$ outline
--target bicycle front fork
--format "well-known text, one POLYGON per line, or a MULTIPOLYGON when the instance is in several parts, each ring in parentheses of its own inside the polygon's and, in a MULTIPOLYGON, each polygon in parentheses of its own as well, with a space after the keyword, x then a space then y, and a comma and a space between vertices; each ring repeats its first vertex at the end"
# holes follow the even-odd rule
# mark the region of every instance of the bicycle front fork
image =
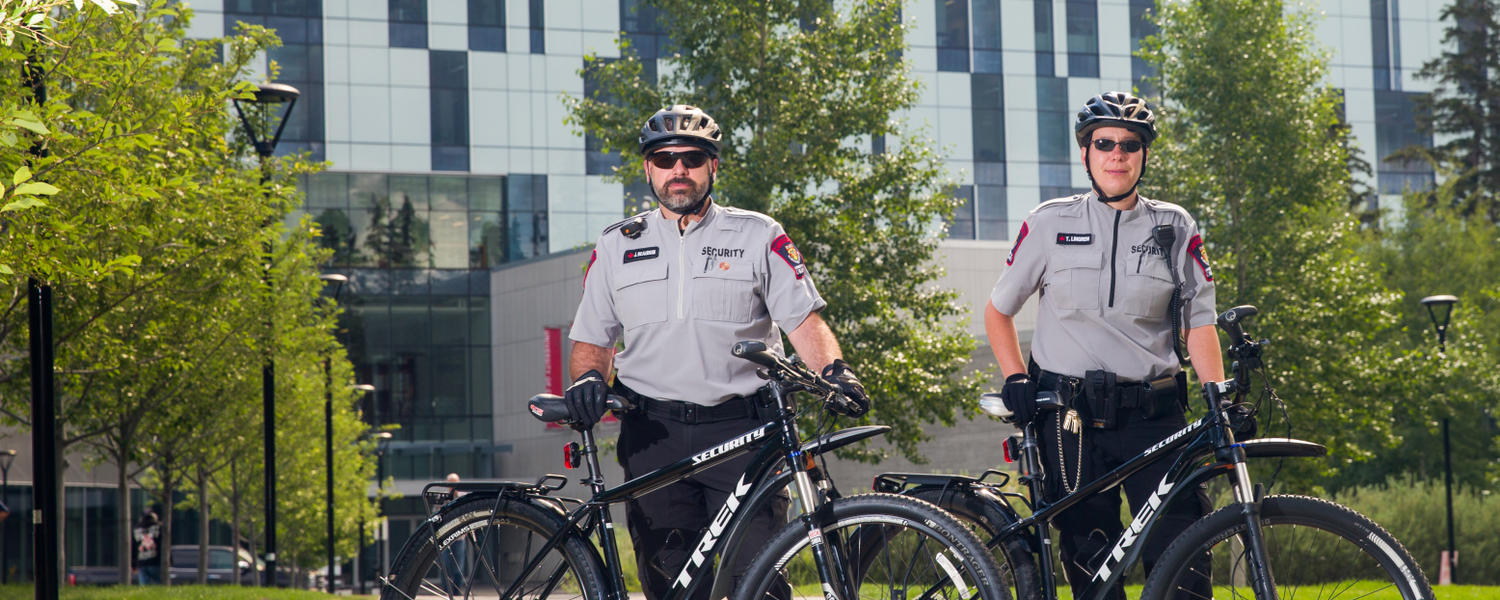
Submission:
MULTIPOLYGON (((841 567, 850 557, 840 556, 841 539, 825 539, 821 524, 820 508, 830 501, 812 481, 807 468, 802 465, 795 465, 794 480, 801 507, 800 519, 807 529, 816 566, 825 598, 840 600, 853 600, 855 596, 852 582, 853 576, 841 567)), ((790 462, 795 463, 809 459, 799 452, 792 455, 790 462)))
POLYGON ((1244 450, 1233 438, 1233 433, 1229 426, 1229 415, 1220 407, 1219 396, 1232 392, 1235 381, 1205 385, 1205 399, 1208 405, 1208 410, 1216 412, 1220 430, 1229 453, 1228 460, 1232 464, 1234 473, 1233 485, 1235 498, 1246 524, 1244 539, 1252 585, 1258 600, 1277 600, 1277 593, 1267 557, 1267 549, 1261 527, 1260 502, 1250 478, 1244 450))

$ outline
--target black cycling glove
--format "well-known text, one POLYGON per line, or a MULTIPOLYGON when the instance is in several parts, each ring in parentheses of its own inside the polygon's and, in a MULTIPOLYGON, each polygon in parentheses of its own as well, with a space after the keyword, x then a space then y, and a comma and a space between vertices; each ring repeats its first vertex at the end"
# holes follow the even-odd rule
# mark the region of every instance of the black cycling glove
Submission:
POLYGON ((858 417, 869 411, 871 404, 871 400, 867 394, 864 387, 848 364, 841 359, 836 359, 822 370, 821 375, 823 379, 838 388, 847 401, 830 403, 830 407, 836 412, 845 416, 858 417))
POLYGON ((564 397, 569 413, 569 420, 574 424, 581 427, 588 427, 596 424, 606 411, 606 400, 609 392, 609 388, 603 376, 596 370, 592 369, 579 376, 565 392, 564 397))
POLYGON ((1013 414, 1013 421, 1017 424, 1024 425, 1033 420, 1037 412, 1036 407, 1037 385, 1026 373, 1018 373, 1007 377, 1001 395, 1003 403, 1013 414))

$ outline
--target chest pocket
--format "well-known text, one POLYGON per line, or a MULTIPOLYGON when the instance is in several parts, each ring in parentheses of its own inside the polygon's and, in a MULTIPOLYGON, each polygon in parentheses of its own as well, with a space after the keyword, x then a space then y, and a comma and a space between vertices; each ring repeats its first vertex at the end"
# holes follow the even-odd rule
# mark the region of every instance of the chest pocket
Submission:
POLYGON ((758 282, 751 264, 744 261, 721 260, 710 264, 708 270, 693 275, 690 311, 695 317, 707 320, 747 323, 751 321, 760 300, 756 292, 758 282))
POLYGON ((621 266, 613 275, 615 311, 623 327, 627 331, 646 324, 665 321, 671 308, 668 284, 668 264, 665 260, 655 259, 621 266))
POLYGON ((1123 307, 1127 314, 1164 321, 1168 318, 1167 312, 1173 287, 1171 275, 1163 258, 1156 256, 1145 256, 1139 264, 1128 267, 1123 281, 1124 285, 1123 307))
POLYGON ((1097 310, 1100 306, 1100 282, 1102 274, 1103 255, 1091 249, 1057 252, 1048 258, 1049 270, 1045 292, 1056 308, 1067 310, 1097 310))

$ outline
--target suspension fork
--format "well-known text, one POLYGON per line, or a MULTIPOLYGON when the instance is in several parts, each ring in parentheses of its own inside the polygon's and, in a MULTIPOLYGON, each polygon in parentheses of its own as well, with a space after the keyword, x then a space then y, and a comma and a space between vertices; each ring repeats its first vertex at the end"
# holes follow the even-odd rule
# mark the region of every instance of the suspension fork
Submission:
POLYGON ((1261 506, 1250 478, 1244 448, 1235 442, 1227 413, 1220 409, 1219 397, 1233 390, 1237 380, 1205 385, 1205 398, 1209 409, 1216 417, 1219 442, 1218 458, 1233 465, 1233 489, 1236 502, 1246 523, 1245 540, 1252 586, 1258 600, 1277 600, 1278 596, 1269 564, 1265 540, 1261 527, 1261 506))
POLYGON ((814 467, 810 457, 801 452, 799 435, 796 427, 795 414, 788 402, 786 393, 780 382, 772 381, 768 386, 782 425, 782 438, 781 443, 786 450, 786 465, 792 474, 801 510, 800 520, 806 528, 824 595, 833 600, 853 600, 855 596, 851 574, 846 570, 850 557, 840 556, 841 539, 825 539, 821 523, 827 516, 828 501, 813 483, 809 473, 814 467))

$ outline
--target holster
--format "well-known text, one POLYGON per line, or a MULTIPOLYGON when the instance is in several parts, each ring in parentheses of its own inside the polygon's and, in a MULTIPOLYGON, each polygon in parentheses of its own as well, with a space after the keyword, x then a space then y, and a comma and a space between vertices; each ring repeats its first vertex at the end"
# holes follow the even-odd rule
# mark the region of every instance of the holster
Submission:
POLYGON ((1083 381, 1083 402, 1079 403, 1080 416, 1090 427, 1104 429, 1114 429, 1118 424, 1119 399, 1117 394, 1116 375, 1112 372, 1100 370, 1086 371, 1083 381))

